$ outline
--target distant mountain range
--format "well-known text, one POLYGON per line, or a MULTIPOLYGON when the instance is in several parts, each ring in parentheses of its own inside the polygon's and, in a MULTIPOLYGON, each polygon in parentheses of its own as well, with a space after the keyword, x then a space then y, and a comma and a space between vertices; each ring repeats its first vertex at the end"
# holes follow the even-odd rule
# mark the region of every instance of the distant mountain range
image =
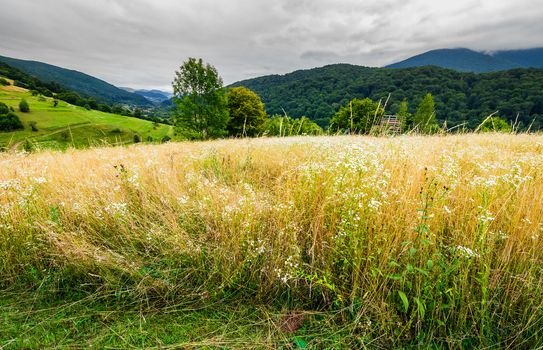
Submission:
POLYGON ((479 73, 500 71, 518 68, 543 68, 543 48, 537 48, 521 50, 510 50, 490 52, 479 52, 464 48, 458 48, 456 49, 443 49, 433 50, 414 56, 402 61, 386 66, 388 68, 404 68, 426 66, 436 66, 463 72, 474 72, 479 73))
POLYGON ((126 91, 134 93, 142 96, 154 103, 159 104, 171 98, 172 98, 173 94, 168 92, 163 91, 154 89, 150 90, 141 89, 137 90, 132 88, 124 87, 119 87, 122 89, 126 91))
POLYGON ((104 81, 89 75, 79 72, 36 61, 30 61, 0 56, 0 61, 19 69, 45 82, 55 82, 67 89, 74 91, 86 97, 92 97, 99 101, 106 102, 112 104, 116 103, 143 107, 147 107, 153 105, 150 101, 144 97, 138 94, 126 91, 104 81))

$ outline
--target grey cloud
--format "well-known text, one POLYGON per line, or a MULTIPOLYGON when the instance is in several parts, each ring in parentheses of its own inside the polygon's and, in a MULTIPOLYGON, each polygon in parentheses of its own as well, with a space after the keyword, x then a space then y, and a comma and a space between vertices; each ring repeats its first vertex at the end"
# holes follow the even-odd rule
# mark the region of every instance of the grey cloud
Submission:
POLYGON ((264 74, 282 73, 337 62, 344 62, 369 66, 381 66, 427 50, 445 47, 467 47, 480 50, 494 50, 525 47, 543 46, 542 25, 543 6, 539 0, 458 0, 452 1, 400 0, 280 0, 275 1, 247 0, 216 1, 212 0, 53 0, 43 1, 21 0, 0 0, 0 27, 0 55, 42 61, 85 72, 120 86, 168 89, 175 69, 189 56, 201 57, 215 65, 227 83, 264 74))

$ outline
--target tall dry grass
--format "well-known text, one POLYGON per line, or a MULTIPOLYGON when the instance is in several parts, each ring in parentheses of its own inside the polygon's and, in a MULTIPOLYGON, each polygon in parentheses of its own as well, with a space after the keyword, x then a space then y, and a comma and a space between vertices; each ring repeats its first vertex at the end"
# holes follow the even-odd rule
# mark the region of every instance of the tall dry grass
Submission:
POLYGON ((503 346, 543 344, 543 176, 543 136, 531 135, 490 135, 416 136, 390 138, 352 137, 279 138, 217 141, 201 143, 174 143, 157 146, 141 145, 125 148, 101 148, 61 153, 47 151, 34 154, 0 154, 0 274, 3 287, 49 284, 60 291, 79 289, 108 292, 167 305, 181 299, 227 297, 310 309, 341 310, 339 322, 351 323, 353 334, 383 335, 388 345, 432 339, 453 346, 497 345, 503 346))

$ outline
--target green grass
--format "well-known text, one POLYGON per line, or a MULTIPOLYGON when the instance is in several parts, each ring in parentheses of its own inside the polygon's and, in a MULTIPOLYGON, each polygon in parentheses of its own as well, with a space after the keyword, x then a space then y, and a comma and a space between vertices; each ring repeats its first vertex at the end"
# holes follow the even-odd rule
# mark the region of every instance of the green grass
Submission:
POLYGON ((154 348, 234 349, 238 348, 251 349, 349 348, 376 345, 378 341, 372 340, 370 331, 367 338, 353 335, 353 324, 341 326, 340 313, 324 312, 305 312, 303 326, 293 332, 285 332, 280 327, 289 311, 247 301, 242 303, 223 300, 207 300, 201 297, 191 298, 165 308, 133 301, 123 300, 118 296, 110 295, 75 293, 63 297, 47 290, 19 292, 4 292, 0 294, 0 349, 87 348, 99 349, 154 348))
POLYGON ((128 144, 133 142, 133 135, 137 134, 145 141, 150 135, 155 141, 159 141, 165 136, 174 137, 174 132, 172 126, 161 124, 157 126, 152 122, 135 118, 112 114, 93 110, 89 110, 60 101, 57 107, 53 107, 53 99, 33 96, 26 90, 11 86, 1 86, 0 91, 0 101, 15 109, 25 128, 14 132, 0 132, 0 147, 10 148, 15 147, 20 148, 22 142, 28 140, 38 148, 45 148, 64 149, 68 147, 83 148, 94 145, 115 144, 128 144), (22 98, 26 99, 30 106, 30 113, 23 113, 18 110, 18 105, 22 98), (32 121, 36 122, 38 131, 33 132, 29 124, 32 121))

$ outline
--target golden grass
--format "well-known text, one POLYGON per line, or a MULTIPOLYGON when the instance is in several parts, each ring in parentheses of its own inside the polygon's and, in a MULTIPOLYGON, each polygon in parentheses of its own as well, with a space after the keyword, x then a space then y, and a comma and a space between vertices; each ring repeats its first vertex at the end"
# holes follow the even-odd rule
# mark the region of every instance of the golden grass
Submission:
POLYGON ((244 297, 310 308, 348 308, 362 331, 375 321, 393 337, 413 339, 421 332, 457 344, 447 336, 462 334, 483 339, 496 335, 504 346, 535 335, 542 325, 543 289, 543 135, 485 135, 380 138, 348 136, 253 139, 89 149, 62 153, 47 151, 35 154, 0 154, 0 273, 6 285, 15 284, 27 274, 60 273, 64 278, 91 289, 124 290, 146 298, 175 299, 188 294, 206 296, 235 292, 244 297))

